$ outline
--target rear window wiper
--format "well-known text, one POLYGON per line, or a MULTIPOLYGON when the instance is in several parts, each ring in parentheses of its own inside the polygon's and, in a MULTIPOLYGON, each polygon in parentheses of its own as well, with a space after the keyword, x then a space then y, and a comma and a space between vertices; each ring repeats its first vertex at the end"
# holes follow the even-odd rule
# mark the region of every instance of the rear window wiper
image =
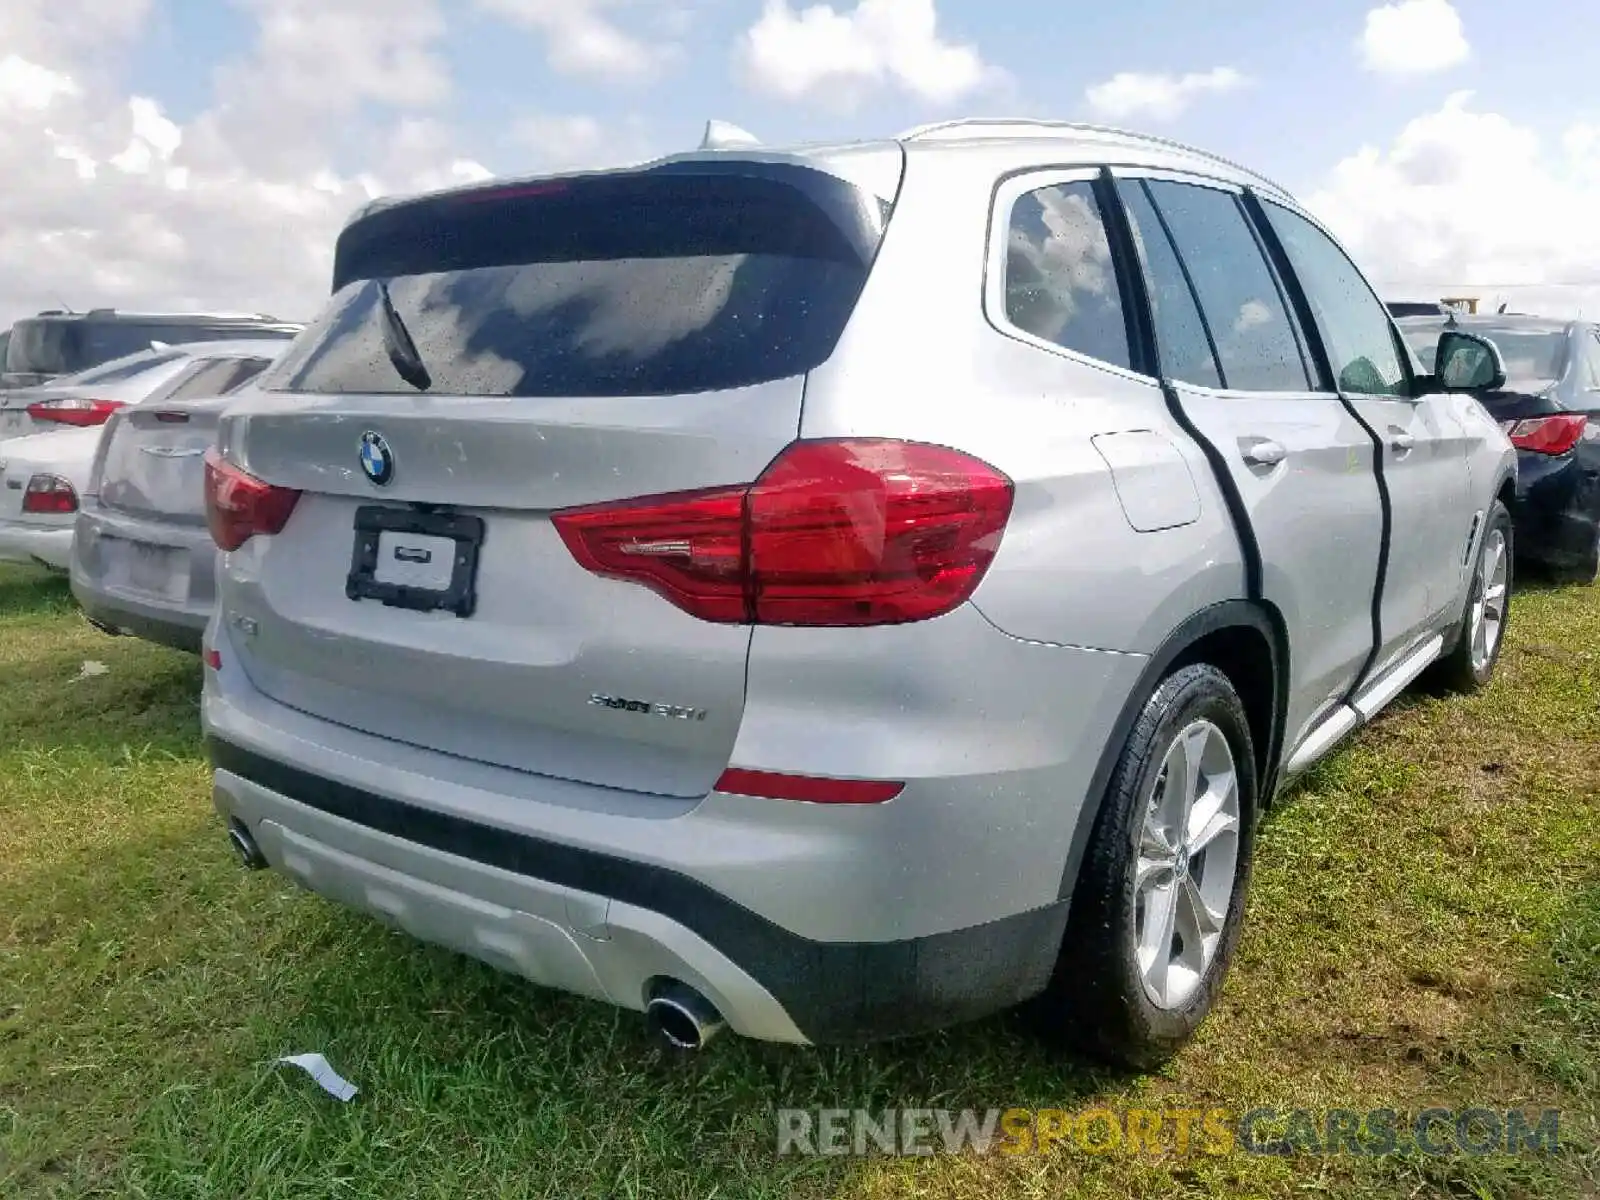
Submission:
POLYGON ((405 381, 420 391, 431 389, 432 378, 402 318, 393 304, 386 281, 380 279, 374 281, 377 292, 382 323, 383 344, 388 357, 397 374, 405 381))

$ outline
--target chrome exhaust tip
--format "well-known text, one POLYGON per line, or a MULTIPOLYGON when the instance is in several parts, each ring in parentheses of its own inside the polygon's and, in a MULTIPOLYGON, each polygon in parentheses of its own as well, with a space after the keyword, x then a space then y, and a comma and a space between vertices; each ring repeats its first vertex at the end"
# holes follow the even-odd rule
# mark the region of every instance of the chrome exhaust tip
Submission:
POLYGON ((683 1052, 701 1051, 727 1024, 715 1007, 696 990, 681 982, 671 982, 657 991, 648 1002, 645 1009, 646 1019, 655 1035, 672 1050, 683 1052))
POLYGON ((246 869, 257 870, 266 868, 268 863, 256 843, 247 826, 236 818, 229 822, 228 840, 240 862, 246 869))

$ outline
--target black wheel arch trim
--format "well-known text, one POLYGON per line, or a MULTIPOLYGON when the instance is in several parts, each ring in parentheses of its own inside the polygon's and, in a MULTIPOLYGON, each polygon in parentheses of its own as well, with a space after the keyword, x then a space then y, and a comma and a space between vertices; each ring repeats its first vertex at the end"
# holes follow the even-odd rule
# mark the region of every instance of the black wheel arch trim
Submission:
POLYGON ((1071 896, 1094 827, 1104 803, 1112 777, 1129 736, 1145 705, 1181 657, 1207 637, 1226 630, 1247 629, 1260 633, 1269 649, 1273 693, 1270 726, 1264 746, 1257 748, 1259 793, 1258 806, 1264 810, 1275 793, 1282 757, 1287 696, 1288 664, 1287 638, 1280 618, 1263 602, 1237 599, 1217 603, 1197 612, 1173 630, 1153 652, 1119 712, 1101 753, 1074 826, 1058 892, 1063 902, 1071 896))
POLYGON ((704 883, 671 868, 549 840, 403 802, 321 776, 214 736, 206 740, 213 767, 327 816, 481 864, 657 912, 702 937, 770 992, 810 1042, 821 1044, 868 1041, 919 1033, 978 1018, 1033 998, 1047 986, 1066 925, 1067 905, 1063 900, 977 926, 915 938, 880 942, 823 942, 795 934, 704 883))

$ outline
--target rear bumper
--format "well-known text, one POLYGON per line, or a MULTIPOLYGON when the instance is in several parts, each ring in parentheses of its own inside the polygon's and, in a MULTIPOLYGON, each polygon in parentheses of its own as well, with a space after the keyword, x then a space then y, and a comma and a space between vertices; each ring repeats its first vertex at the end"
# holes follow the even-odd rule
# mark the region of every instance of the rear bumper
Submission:
POLYGON ((1513 514, 1517 554, 1524 558, 1555 567, 1581 567, 1594 561, 1600 538, 1600 446, 1583 445, 1571 455, 1558 458, 1526 452, 1519 453, 1519 479, 1513 514))
POLYGON ((214 604, 215 549, 207 530, 164 524, 92 507, 80 512, 71 557, 71 587, 78 602, 90 619, 121 632, 197 654, 214 604), (166 597, 135 589, 114 574, 107 544, 118 542, 165 548, 176 552, 182 568, 172 582, 172 590, 166 597))
MULTIPOLYGON (((1046 986, 1064 931, 1079 817, 1113 723, 1146 660, 1138 656, 1021 643, 967 610, 944 636, 975 641, 970 651, 899 660, 902 671, 959 673, 985 744, 963 744, 964 723, 896 702, 885 711, 914 722, 887 743, 869 736, 866 696, 854 711, 808 702, 806 670, 773 644, 753 663, 736 762, 761 769, 804 769, 827 775, 910 780, 896 799, 879 805, 802 804, 711 792, 698 801, 620 792, 478 763, 365 734, 288 708, 257 691, 219 620, 212 620, 223 664, 207 673, 201 716, 214 760, 216 807, 249 826, 270 863, 316 892, 387 918, 416 934, 545 983, 638 1010, 662 979, 679 979, 705 993, 739 1033, 773 1041, 845 1042, 910 1034, 975 1018, 1023 1001, 1046 986), (993 690, 974 660, 994 669, 1003 686, 993 690)), ((827 632, 809 643, 871 648, 872 638, 911 639, 914 628, 827 632)), ((812 631, 766 631, 779 643, 812 631)))
POLYGON ((29 525, 14 521, 0 521, 0 561, 29 562, 40 563, 53 569, 65 571, 69 568, 73 538, 73 527, 46 527, 29 525))
POLYGON ((670 980, 691 984, 712 1002, 737 1033, 764 1041, 825 1043, 903 1036, 974 1018, 1023 1001, 1043 990, 1067 919, 1064 903, 979 927, 921 938, 879 943, 823 943, 792 934, 690 877, 662 868, 451 817, 322 779, 213 739, 215 805, 225 818, 244 821, 270 864, 310 890, 386 921, 423 940, 442 944, 538 983, 640 1011, 656 986, 670 980))

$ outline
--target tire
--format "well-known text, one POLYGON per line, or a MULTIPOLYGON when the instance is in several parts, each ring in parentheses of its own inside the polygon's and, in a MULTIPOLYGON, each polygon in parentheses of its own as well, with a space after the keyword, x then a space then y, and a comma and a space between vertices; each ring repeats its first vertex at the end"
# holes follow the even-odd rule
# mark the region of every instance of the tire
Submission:
POLYGON ((1495 500, 1490 507, 1479 543, 1466 610, 1454 638, 1454 646, 1430 670, 1427 681, 1437 689, 1466 695, 1480 690, 1491 681, 1503 645, 1512 594, 1514 551, 1512 521, 1502 501, 1495 500), (1485 612, 1486 592, 1499 586, 1499 619, 1492 629, 1486 622, 1493 606, 1493 597, 1488 598, 1489 611, 1485 612), (1503 570, 1496 583, 1485 578, 1503 570), (1480 632, 1488 639, 1487 646, 1479 644, 1480 632))
POLYGON ((1147 701, 1123 748, 1083 858, 1055 975, 1035 1010, 1047 1036, 1116 1066, 1152 1070, 1178 1052, 1205 1018, 1219 993, 1238 940, 1251 867, 1258 802, 1258 786, 1250 727, 1240 699, 1226 675, 1208 664, 1183 667, 1166 678, 1147 701), (1190 788, 1166 791, 1170 761, 1181 770, 1197 749, 1205 798, 1226 796, 1217 789, 1231 758, 1233 823, 1191 856, 1169 836, 1147 841, 1147 824, 1174 829, 1176 808, 1190 788), (1148 923, 1165 910, 1162 881, 1174 906, 1174 937, 1165 943, 1166 952, 1182 945, 1181 961, 1157 970, 1159 936, 1148 923), (1197 930, 1196 909, 1178 899, 1197 896, 1211 914, 1209 938, 1183 938, 1184 929, 1197 930), (1141 861, 1148 884, 1140 899, 1141 861))

